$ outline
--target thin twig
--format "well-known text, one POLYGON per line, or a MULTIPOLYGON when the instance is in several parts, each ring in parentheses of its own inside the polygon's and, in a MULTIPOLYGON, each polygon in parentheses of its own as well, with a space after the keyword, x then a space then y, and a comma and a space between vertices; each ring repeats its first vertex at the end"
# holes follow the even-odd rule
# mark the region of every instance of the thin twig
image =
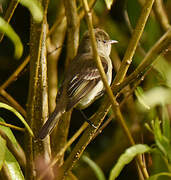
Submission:
POLYGON ((135 51, 137 47, 139 41, 144 29, 146 23, 149 15, 151 11, 154 0, 147 0, 142 10, 141 14, 134 31, 133 34, 133 35, 129 43, 123 59, 122 62, 121 66, 118 72, 115 77, 114 83, 116 84, 121 83, 126 75, 127 71, 129 67, 132 62, 132 59, 135 53, 135 51))
POLYGON ((70 62, 75 56, 76 55, 79 43, 79 20, 78 16, 77 11, 76 1, 64 0, 65 12, 67 20, 67 50, 66 65, 65 63, 66 68, 67 68, 70 62), (71 47, 72 45, 72 49, 71 47))
POLYGON ((140 76, 140 79, 137 81, 135 83, 133 87, 129 92, 125 98, 124 98, 120 104, 120 107, 122 107, 129 97, 129 96, 133 94, 135 90, 144 79, 147 74, 151 71, 152 67, 150 67, 144 74, 141 78, 140 76))
MULTIPOLYGON (((5 14, 4 19, 5 20, 9 23, 14 13, 15 9, 16 9, 19 2, 19 0, 13 0, 11 1, 10 2, 10 3, 7 9, 5 14)), ((0 42, 3 40, 4 34, 2 33, 0 33, 0 42)))
MULTIPOLYGON (((63 15, 56 19, 55 23, 53 24, 49 31, 47 35, 48 37, 53 33, 54 33, 55 30, 58 26, 63 20, 64 19, 66 19, 65 15, 64 17, 65 13, 63 13, 63 15)), ((81 20, 84 16, 85 14, 84 9, 81 9, 79 12, 79 20, 81 20)), ((92 8, 93 8, 93 7, 95 4, 96 0, 91 0, 89 3, 89 7, 92 8)))
POLYGON ((80 128, 72 137, 72 138, 69 139, 64 147, 57 153, 55 157, 49 165, 47 169, 42 173, 40 177, 38 177, 38 180, 42 180, 46 174, 47 172, 48 174, 49 169, 50 169, 59 161, 60 157, 64 155, 65 152, 71 145, 81 134, 87 127, 89 125, 86 123, 84 123, 80 128))
MULTIPOLYGON (((148 73, 148 69, 150 69, 153 63, 157 58, 160 54, 161 53, 169 47, 171 42, 171 27, 153 46, 146 55, 141 64, 137 67, 136 72, 131 73, 121 84, 115 85, 113 82, 112 87, 114 94, 116 94, 122 90, 125 87, 129 84, 138 79, 140 79, 144 76, 146 75, 146 70, 148 73)), ((104 113, 108 112, 110 106, 108 102, 107 97, 104 100, 104 102, 107 102, 103 104, 102 105, 96 113, 96 114, 100 114, 101 111, 104 111, 104 113)), ((94 118, 92 118, 92 122, 94 122, 96 118, 99 118, 103 115, 95 117, 94 115, 94 118)))
MULTIPOLYGON (((51 142, 52 153, 52 157, 56 157, 56 153, 57 155, 61 150, 65 146, 67 142, 69 129, 70 125, 71 116, 72 114, 72 110, 69 111, 63 114, 61 118, 60 117, 59 122, 56 128, 55 127, 55 132, 52 133, 51 137, 51 141, 52 143, 51 142), (55 142, 52 142, 53 141, 55 142), (57 142, 59 143, 56 143, 57 142)), ((61 154, 59 157, 58 162, 58 166, 62 165, 64 160, 64 154, 61 154)))
POLYGON ((154 7, 154 11, 163 30, 166 31, 167 31, 170 26, 169 20, 166 13, 164 9, 163 1, 161 0, 155 0, 154 7))
MULTIPOLYGON (((89 0, 88 4, 89 3, 90 12, 92 10, 97 0, 89 0)), ((79 11, 79 15, 80 21, 85 15, 85 13, 84 8, 81 8, 79 11)))
POLYGON ((26 112, 20 104, 9 94, 3 89, 0 89, 0 94, 4 97, 11 103, 13 107, 15 107, 17 111, 19 111, 25 118, 26 116, 26 112))
POLYGON ((47 34, 47 38, 48 37, 52 36, 50 35, 53 34, 56 29, 60 24, 63 20, 65 17, 65 19, 67 18, 63 15, 65 15, 64 11, 63 14, 59 17, 61 18, 56 18, 56 20, 54 24, 52 26, 47 34))
MULTIPOLYGON (((93 30, 92 19, 91 14, 89 10, 88 4, 86 0, 83 0, 83 3, 87 17, 87 23, 89 28, 92 45, 93 52, 96 63, 102 78, 103 82, 112 104, 113 111, 116 112, 117 120, 118 118, 132 145, 134 145, 135 144, 133 139, 126 125, 119 108, 116 99, 115 99, 111 90, 107 82, 103 68, 102 63, 101 65, 100 59, 98 55, 95 38, 93 30)), ((150 0, 152 1, 147 1, 147 2, 144 7, 141 15, 139 19, 138 23, 136 27, 135 34, 131 40, 131 42, 129 46, 128 45, 128 50, 125 55, 126 58, 124 59, 119 72, 116 76, 115 81, 115 83, 121 82, 125 76, 129 66, 132 60, 132 58, 135 52, 136 47, 144 28, 146 22, 152 7, 154 0, 150 0)), ((148 178, 148 174, 146 170, 146 169, 143 168, 143 163, 142 163, 140 158, 138 158, 138 161, 142 171, 144 175, 144 177, 148 178)), ((65 164, 64 163, 63 170, 65 174, 67 171, 73 165, 70 165, 70 167, 65 166, 65 164)), ((71 163, 75 164, 76 159, 74 160, 72 160, 71 163)), ((68 166, 69 164, 70 163, 68 159, 68 166)), ((77 160, 78 158, 78 153, 77 154, 77 160)), ((81 153, 81 151, 79 151, 80 155, 81 153)))
POLYGON ((15 81, 18 76, 21 72, 27 65, 29 63, 30 57, 31 56, 27 56, 25 60, 23 62, 15 71, 4 83, 0 86, 0 91, 1 89, 5 89, 14 81, 15 81))
MULTIPOLYGON (((56 96, 58 89, 58 62, 62 49, 57 47, 61 47, 64 42, 66 33, 67 23, 65 13, 65 9, 63 4, 63 0, 59 0, 58 5, 58 9, 59 9, 56 13, 56 18, 57 22, 59 18, 59 21, 57 26, 54 26, 54 30, 52 32, 51 29, 47 35, 47 51, 50 52, 54 52, 47 55, 48 69, 48 90, 49 94, 48 98, 49 104, 49 112, 52 113, 56 105, 56 96), (50 32, 51 30, 51 34, 50 32), (54 50, 55 48, 55 52, 54 50)), ((54 136, 52 136, 52 150, 53 148, 53 143, 55 142, 53 139, 54 136)))
POLYGON ((14 129, 20 131, 24 132, 25 130, 25 128, 21 128, 17 126, 3 122, 0 122, 0 125, 14 129))
MULTIPOLYGON (((77 52, 78 47, 79 43, 79 19, 77 14, 77 10, 76 1, 65 0, 60 2, 63 3, 60 5, 64 5, 65 9, 64 8, 65 12, 66 18, 64 17, 67 21, 67 29, 66 27, 67 33, 67 49, 65 65, 65 70, 66 70, 68 66, 70 61, 74 58, 77 52), (72 49, 71 47, 72 45, 72 49)), ((53 132, 51 136, 52 144, 52 149, 55 154, 59 152, 62 147, 66 144, 69 130, 71 114, 72 112, 70 111, 66 113, 61 117, 60 121, 57 126, 53 132), (55 142, 58 141, 58 143, 55 142)), ((63 162, 63 159, 62 154, 59 161, 59 164, 63 162)), ((62 11, 60 14, 64 15, 63 14, 62 11)), ((56 35, 59 36, 59 35, 60 34, 56 35)), ((52 72, 53 74, 55 73, 53 72, 52 72)))
MULTIPOLYGON (((97 66, 99 69, 100 74, 107 92, 111 100, 112 106, 114 111, 116 112, 117 118, 119 118, 120 122, 122 122, 122 126, 126 126, 124 128, 125 131, 127 131, 127 137, 128 135, 130 142, 131 140, 131 144, 135 144, 133 139, 132 138, 128 129, 124 122, 122 115, 118 106, 118 104, 116 101, 106 79, 106 76, 101 63, 100 59, 98 55, 96 44, 95 36, 94 34, 92 22, 92 18, 91 14, 89 10, 88 4, 86 0, 83 0, 83 4, 87 18, 87 22, 90 34, 90 36, 92 44, 93 54, 96 61, 97 66)), ((63 177, 64 174, 65 176, 67 172, 72 168, 75 163, 80 157, 86 147, 93 137, 97 129, 95 129, 91 127, 89 127, 85 133, 83 135, 80 140, 75 147, 68 158, 60 169, 59 179, 63 177)), ((101 122, 102 122, 101 119, 96 122, 97 127, 100 126, 101 122)))
POLYGON ((87 22, 90 34, 90 35, 92 46, 94 58, 96 61, 97 66, 98 68, 103 82, 107 93, 109 97, 112 104, 113 112, 116 112, 116 115, 119 120, 120 123, 124 129, 125 133, 126 133, 129 140, 132 145, 135 144, 135 143, 126 125, 122 115, 119 108, 119 104, 117 102, 109 85, 108 84, 106 76, 101 62, 100 58, 98 54, 96 43, 95 37, 93 29, 92 18, 88 5, 87 1, 85 0, 83 0, 83 4, 85 9, 85 11, 87 18, 87 22))
MULTIPOLYGON (((128 14, 128 12, 125 6, 124 12, 123 12, 125 20, 131 35, 133 35, 133 30, 128 14)), ((142 47, 140 41, 138 43, 137 51, 138 49, 140 53, 144 56, 145 56, 146 52, 145 51, 142 47)))
POLYGON ((26 112, 23 108, 23 107, 19 105, 19 104, 16 100, 15 101, 13 97, 8 94, 5 90, 13 81, 15 81, 18 76, 21 72, 26 66, 28 63, 30 59, 30 58, 31 57, 27 56, 23 63, 19 66, 13 74, 0 86, 0 94, 6 98, 13 106, 15 108, 22 114, 23 114, 24 117, 26 117, 26 112))
POLYGON ((93 138, 94 140, 99 134, 103 133, 102 132, 112 120, 114 117, 112 114, 104 123, 98 130, 95 134, 93 138))
MULTIPOLYGON (((65 70, 66 70, 70 62, 75 56, 76 55, 79 43, 79 21, 77 13, 77 10, 76 1, 65 0, 60 2, 63 3, 60 5, 64 5, 64 8, 66 17, 63 17, 63 19, 67 19, 64 21, 67 21, 67 29, 66 27, 67 33, 67 49, 65 65, 65 70), (72 45, 72 49, 71 47, 72 45)), ((64 145, 66 144, 69 130, 70 122, 72 111, 69 111, 62 116, 58 125, 53 132, 51 136, 52 144, 52 149, 55 154, 59 152, 64 145), (58 143, 55 142, 57 141, 58 143)), ((58 162, 59 165, 63 163, 64 155, 65 154, 63 154, 59 157, 58 162)), ((62 12, 60 13, 64 16, 62 13, 62 12)))
MULTIPOLYGON (((138 70, 135 74, 133 73, 126 79, 120 84, 116 85, 115 84, 112 88, 115 95, 116 94, 123 88, 129 84, 134 80, 134 81, 144 74, 143 72, 144 72, 150 68, 152 66, 151 65, 160 53, 164 50, 166 50, 171 42, 171 29, 170 29, 161 37, 147 54, 140 65, 138 66, 138 70)), ((85 132, 76 145, 71 153, 69 158, 64 162, 65 166, 61 167, 61 172, 63 173, 68 169, 72 168, 72 167, 76 160, 76 158, 80 158, 77 156, 80 156, 80 151, 83 151, 86 147, 90 141, 91 137, 89 140, 88 134, 94 132, 93 129, 92 130, 90 126, 85 132), (73 162, 72 166, 70 165, 71 161, 73 162), (79 151, 79 155, 78 153, 79 151)), ((104 102, 96 113, 91 119, 92 122, 94 122, 99 119, 102 121, 106 115, 110 108, 110 104, 108 100, 108 97, 105 97, 104 102)), ((143 171, 147 171, 146 170, 143 163, 140 165, 143 167, 143 171)))
MULTIPOLYGON (((148 68, 149 68, 159 55, 170 46, 171 40, 171 28, 169 28, 165 34, 156 42, 146 55, 142 62, 140 64, 135 70, 135 71, 128 76, 118 87, 120 88, 129 82, 130 82, 134 79, 138 79, 136 78, 143 73, 148 68)), ((117 87, 117 86, 113 84, 112 87, 118 88, 117 87)))

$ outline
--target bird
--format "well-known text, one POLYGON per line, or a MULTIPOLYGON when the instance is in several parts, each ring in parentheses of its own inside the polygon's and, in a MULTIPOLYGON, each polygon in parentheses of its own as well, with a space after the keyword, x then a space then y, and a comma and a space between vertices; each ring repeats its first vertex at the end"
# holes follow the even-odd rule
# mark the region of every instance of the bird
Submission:
MULTIPOLYGON (((78 52, 74 59, 70 62, 69 67, 66 73, 62 84, 57 94, 56 99, 56 106, 54 110, 50 115, 48 119, 45 123, 40 130, 38 134, 38 139, 44 139, 47 135, 51 133, 54 128, 63 114, 73 108, 84 109, 88 107, 91 104, 98 98, 104 94, 105 88, 101 79, 101 76, 97 67, 94 59, 90 36, 89 31, 86 31, 83 36, 82 40, 78 48, 78 52)), ((111 51, 111 44, 118 42, 115 40, 110 40, 109 35, 103 29, 97 28, 93 30, 95 35, 98 53, 106 75, 109 86, 112 80, 112 64, 111 60, 109 56, 111 51)))

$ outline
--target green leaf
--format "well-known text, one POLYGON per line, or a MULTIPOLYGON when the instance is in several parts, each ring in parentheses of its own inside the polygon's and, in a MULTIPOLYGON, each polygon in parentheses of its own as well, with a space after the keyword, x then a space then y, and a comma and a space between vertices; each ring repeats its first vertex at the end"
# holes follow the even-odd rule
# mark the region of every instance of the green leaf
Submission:
POLYGON ((39 1, 35 0, 20 0, 19 2, 24 6, 28 8, 32 15, 34 20, 37 22, 41 22, 43 18, 43 9, 39 1))
MULTIPOLYGON (((16 149, 20 149, 19 144, 16 139, 11 130, 9 127, 6 127, 2 125, 0 125, 0 128, 8 137, 16 148, 16 149)), ((0 122, 5 122, 1 117, 0 118, 0 122)))
POLYGON ((168 139, 170 139, 171 131, 170 125, 170 121, 168 111, 167 106, 163 106, 162 109, 162 125, 163 135, 168 139))
POLYGON ((154 68, 158 71, 159 75, 157 76, 160 76, 159 79, 161 76, 162 80, 160 80, 160 83, 163 83, 163 81, 165 85, 171 87, 171 66, 169 62, 167 62, 167 61, 163 56, 159 56, 157 59, 157 61, 155 61, 154 68))
POLYGON ((144 95, 143 90, 141 87, 137 87, 136 91, 135 89, 135 94, 140 104, 144 106, 145 108, 149 110, 150 108, 146 103, 144 99, 144 95))
MULTIPOLYGON (((24 177, 19 165, 17 161, 13 155, 8 149, 6 146, 6 144, 5 143, 3 147, 3 144, 1 142, 1 135, 0 137, 0 147, 1 145, 0 152, 0 161, 1 163, 1 159, 3 156, 2 151, 5 151, 4 158, 4 160, 3 161, 6 166, 6 170, 8 171, 8 174, 11 178, 11 180, 24 180, 24 177)), ((15 138, 15 137, 9 127, 7 127, 0 125, 0 129, 5 132, 5 133, 14 145, 15 147, 16 145, 16 149, 20 150, 19 145, 16 139, 15 138)), ((4 122, 5 121, 1 118, 0 117, 0 121, 4 122)))
POLYGON ((25 120, 19 112, 17 111, 12 107, 4 103, 0 102, 0 108, 4 108, 9 110, 15 114, 21 121, 23 123, 30 134, 30 135, 34 137, 33 131, 31 129, 25 120))
POLYGON ((11 26, 1 17, 0 18, 0 31, 9 37, 14 44, 15 48, 15 52, 14 54, 15 58, 19 59, 22 55, 23 51, 23 46, 21 41, 19 37, 15 32, 11 26))
POLYGON ((100 180, 105 180, 106 179, 103 172, 99 166, 87 156, 85 155, 83 155, 82 158, 82 160, 88 164, 92 169, 96 175, 97 179, 100 180))
POLYGON ((11 180, 24 180, 24 177, 20 167, 17 161, 10 151, 9 152, 8 148, 6 148, 6 152, 4 164, 5 164, 8 172, 8 174, 11 178, 11 180))
MULTIPOLYGON (((171 90, 168 88, 160 87, 157 87, 153 88, 148 91, 144 92, 143 97, 143 104, 146 104, 144 105, 151 108, 157 105, 163 105, 171 103, 171 90)), ((143 108, 142 110, 144 110, 143 108)), ((142 102, 141 103, 142 105, 142 102)))
POLYGON ((155 140, 156 144, 161 152, 168 158, 169 162, 171 162, 171 145, 169 139, 166 138, 162 133, 160 127, 160 123, 158 119, 159 118, 156 118, 154 126, 154 132, 155 140))
POLYGON ((110 10, 112 5, 114 2, 114 0, 105 0, 105 2, 108 10, 109 9, 110 10))
POLYGON ((124 167, 126 165, 132 161, 137 155, 142 154, 146 152, 147 152, 151 151, 151 148, 149 146, 141 144, 136 144, 138 145, 135 145, 127 149, 126 150, 120 157, 117 162, 115 166, 112 169, 110 173, 110 175, 109 180, 113 180, 117 178, 124 167))
POLYGON ((6 150, 6 142, 0 135, 0 171, 2 167, 2 166, 4 162, 6 150))
POLYGON ((171 173, 165 172, 161 172, 163 173, 158 173, 151 176, 146 180, 155 180, 153 179, 157 180, 158 177, 162 176, 166 176, 171 177, 171 173))

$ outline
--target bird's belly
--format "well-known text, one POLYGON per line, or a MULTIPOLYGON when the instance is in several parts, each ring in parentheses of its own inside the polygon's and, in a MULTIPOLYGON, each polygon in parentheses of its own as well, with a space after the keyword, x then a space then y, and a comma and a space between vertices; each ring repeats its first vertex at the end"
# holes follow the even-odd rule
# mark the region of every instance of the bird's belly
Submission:
MULTIPOLYGON (((102 95, 103 89, 104 91, 104 86, 102 81, 99 81, 97 85, 83 98, 81 99, 77 105, 77 108, 82 109, 86 108, 87 107, 92 103, 101 95, 102 95)), ((109 86, 111 84, 112 76, 112 67, 109 66, 109 67, 107 74, 107 78, 109 86)))
POLYGON ((85 96, 80 100, 77 106, 77 108, 82 109, 83 109, 89 106, 96 98, 103 89, 103 82, 101 81, 99 81, 97 85, 85 96))

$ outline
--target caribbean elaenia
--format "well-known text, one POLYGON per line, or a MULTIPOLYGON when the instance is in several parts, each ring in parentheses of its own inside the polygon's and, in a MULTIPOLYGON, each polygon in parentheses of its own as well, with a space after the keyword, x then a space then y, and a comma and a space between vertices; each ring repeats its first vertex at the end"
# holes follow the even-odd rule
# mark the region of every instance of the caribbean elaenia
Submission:
MULTIPOLYGON (((56 124, 63 113, 68 111, 74 107, 77 107, 82 109, 88 106, 101 95, 103 94, 104 88, 103 83, 94 59, 93 60, 93 55, 91 42, 88 30, 83 36, 81 43, 79 46, 77 55, 71 62, 67 71, 62 85, 57 95, 56 102, 56 106, 54 111, 50 115, 48 119, 41 129, 37 138, 41 139, 45 138, 49 133, 51 133, 56 124)), ((111 51, 111 44, 117 42, 117 41, 109 39, 109 36, 104 30, 96 28, 98 29, 94 29, 95 37, 96 37, 98 53, 100 57, 104 70, 106 74, 109 85, 111 84, 112 76, 112 65, 111 60, 109 56, 111 51)))

